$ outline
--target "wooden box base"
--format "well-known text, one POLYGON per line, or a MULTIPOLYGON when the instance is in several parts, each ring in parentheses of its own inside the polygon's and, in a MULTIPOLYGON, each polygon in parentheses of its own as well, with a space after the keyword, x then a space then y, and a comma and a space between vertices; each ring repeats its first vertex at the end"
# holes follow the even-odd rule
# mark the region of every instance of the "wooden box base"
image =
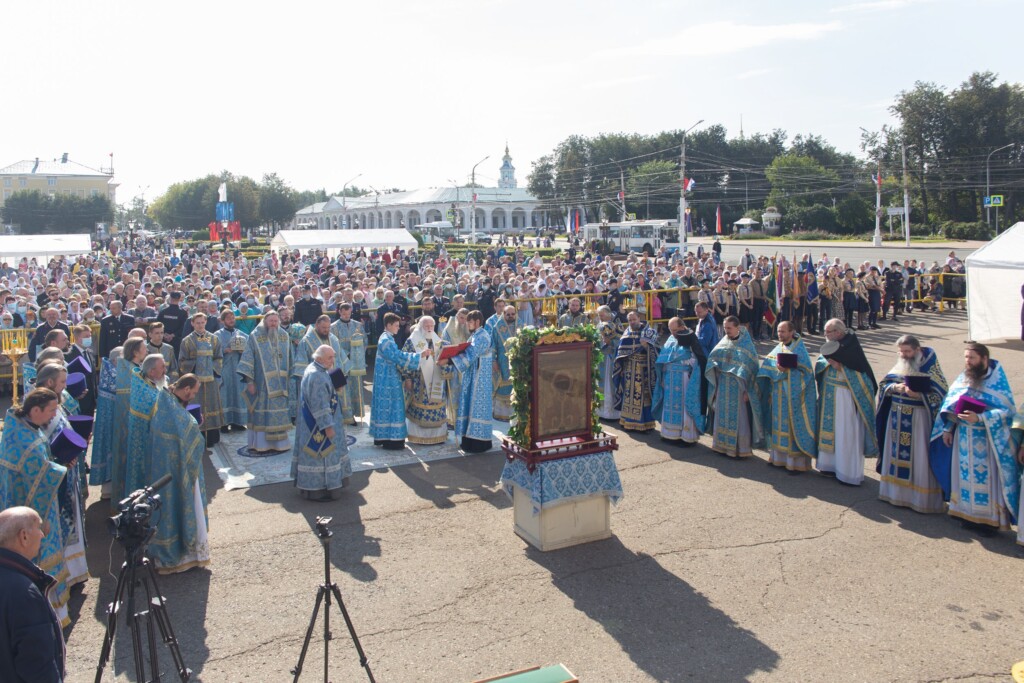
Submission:
POLYGON ((514 529, 516 534, 541 551, 548 551, 604 539, 611 538, 610 521, 610 504, 607 494, 596 494, 587 498, 567 502, 543 509, 537 515, 533 515, 533 503, 529 495, 518 486, 514 486, 514 529))

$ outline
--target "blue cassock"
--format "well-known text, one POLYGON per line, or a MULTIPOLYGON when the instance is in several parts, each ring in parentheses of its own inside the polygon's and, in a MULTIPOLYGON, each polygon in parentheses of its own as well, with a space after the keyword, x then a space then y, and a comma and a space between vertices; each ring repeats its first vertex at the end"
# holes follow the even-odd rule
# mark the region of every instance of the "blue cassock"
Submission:
POLYGON ((347 424, 355 424, 357 416, 361 420, 364 414, 363 379, 366 374, 366 335, 362 324, 355 320, 343 321, 339 319, 331 324, 331 334, 337 338, 341 347, 346 353, 350 362, 350 369, 346 371, 348 381, 344 389, 343 409, 347 424))
POLYGON ((110 480, 109 461, 114 431, 116 390, 117 386, 117 368, 109 359, 104 358, 101 362, 96 411, 92 441, 92 457, 90 466, 89 481, 90 485, 100 485, 110 480))
POLYGON ((825 357, 820 355, 815 363, 815 372, 819 385, 819 422, 818 435, 819 447, 831 451, 835 451, 835 397, 837 388, 846 388, 850 390, 857 407, 857 415, 865 431, 864 443, 865 455, 869 457, 877 456, 879 451, 874 421, 875 417, 875 388, 871 377, 865 372, 854 370, 844 364, 839 371, 832 368, 825 357))
POLYGON ((249 335, 236 328, 230 331, 223 327, 213 334, 220 343, 223 355, 222 382, 220 388, 221 404, 224 424, 245 425, 248 421, 248 412, 243 395, 244 391, 244 386, 237 374, 237 369, 249 335))
POLYGON ((297 488, 312 491, 330 490, 342 487, 343 479, 351 475, 352 470, 348 453, 341 396, 334 387, 327 370, 315 362, 311 362, 306 369, 300 382, 300 404, 293 453, 291 471, 297 488), (334 437, 327 437, 326 430, 333 427, 335 431, 334 437))
POLYGON ((256 397, 244 394, 247 407, 247 427, 250 431, 264 432, 267 440, 273 442, 285 440, 292 425, 289 411, 290 389, 289 371, 291 367, 292 349, 287 335, 279 329, 272 336, 269 329, 260 324, 246 340, 246 346, 236 369, 237 377, 244 383, 253 382, 256 386, 256 397))
POLYGON ((463 352, 453 357, 452 362, 461 375, 461 392, 455 428, 455 439, 466 437, 483 441, 491 441, 493 428, 493 380, 492 376, 493 346, 491 335, 481 327, 469 337, 469 347, 463 352))
POLYGON ((43 539, 36 562, 45 572, 58 581, 52 595, 51 603, 58 612, 64 627, 69 623, 65 606, 70 592, 67 585, 68 572, 64 562, 64 540, 61 534, 61 523, 58 499, 59 488, 67 472, 66 468, 52 461, 48 444, 43 432, 21 418, 17 418, 12 409, 7 412, 0 444, 0 509, 16 506, 25 506, 33 508, 49 526, 49 531, 43 539))
MULTIPOLYGON (((997 361, 990 359, 988 373, 980 389, 971 388, 964 372, 957 377, 941 406, 932 431, 929 458, 932 470, 942 489, 946 500, 951 500, 952 466, 960 470, 960 481, 980 490, 986 487, 989 477, 994 476, 989 470, 987 457, 989 450, 996 454, 1004 503, 1011 517, 1017 515, 1019 509, 1021 469, 1015 458, 1010 430, 1017 412, 1012 392, 1002 365, 997 361), (982 401, 987 407, 978 423, 972 424, 959 421, 954 411, 958 399, 964 395, 982 401), (955 423, 957 428, 953 448, 944 445, 942 437, 944 431, 955 423)), ((988 494, 963 489, 957 492, 960 499, 972 505, 987 507, 995 503, 980 497, 988 494)))
POLYGON ((889 471, 882 473, 883 454, 877 459, 876 472, 895 479, 910 483, 912 474, 913 421, 912 417, 913 407, 923 407, 927 409, 934 424, 937 413, 948 391, 948 385, 933 349, 921 347, 922 360, 919 372, 930 377, 930 388, 920 399, 888 391, 891 386, 906 382, 905 376, 889 373, 878 382, 877 406, 875 421, 877 442, 880 449, 884 448, 887 429, 893 429, 890 441, 890 460, 889 471))
POLYGON ((205 439, 193 416, 185 410, 175 396, 167 391, 157 391, 148 423, 148 468, 146 476, 149 484, 166 474, 172 475, 172 482, 159 491, 162 502, 161 508, 154 516, 157 526, 156 533, 149 546, 148 554, 160 569, 182 571, 196 565, 205 564, 209 555, 208 545, 199 535, 199 520, 202 520, 204 531, 208 526, 206 491, 202 468, 205 439))
POLYGON ((734 341, 724 334, 708 357, 705 373, 708 383, 708 396, 709 410, 714 411, 713 421, 708 426, 713 436, 713 444, 726 448, 731 454, 746 455, 740 452, 740 410, 749 408, 752 447, 762 443, 761 410, 756 382, 759 370, 758 353, 746 329, 740 329, 738 338, 734 341), (743 391, 747 392, 748 401, 745 406, 742 396, 743 391))
POLYGON ((698 432, 703 431, 704 418, 701 413, 700 390, 700 368, 697 358, 689 348, 679 346, 678 341, 671 336, 661 350, 656 360, 657 378, 652 400, 652 413, 654 418, 664 425, 670 425, 678 431, 682 431, 684 422, 684 411, 694 422, 698 432), (682 389, 685 381, 686 387, 685 394, 682 389))
POLYGON ((403 441, 407 435, 404 394, 401 373, 419 369, 419 355, 403 352, 398 348, 392 335, 386 331, 379 336, 374 374, 371 414, 370 435, 376 441, 403 441))
POLYGON ((817 458, 817 442, 816 438, 818 397, 814 369, 802 337, 798 337, 788 346, 780 342, 766 357, 757 375, 758 394, 761 405, 762 424, 768 427, 768 447, 782 454, 799 454, 817 458), (779 368, 777 359, 778 353, 792 353, 798 356, 798 365, 796 369, 785 370, 779 368))
POLYGON ((117 365, 117 378, 113 431, 110 447, 109 466, 109 476, 111 483, 111 505, 115 506, 121 500, 125 498, 127 493, 125 485, 125 472, 127 465, 127 455, 129 424, 128 416, 130 408, 130 392, 132 384, 132 377, 140 372, 139 367, 123 358, 120 358, 117 365))
POLYGON ((152 483, 150 462, 155 456, 151 452, 152 441, 150 433, 150 423, 154 415, 160 391, 139 373, 133 373, 129 398, 128 431, 124 478, 124 487, 127 495, 152 483))

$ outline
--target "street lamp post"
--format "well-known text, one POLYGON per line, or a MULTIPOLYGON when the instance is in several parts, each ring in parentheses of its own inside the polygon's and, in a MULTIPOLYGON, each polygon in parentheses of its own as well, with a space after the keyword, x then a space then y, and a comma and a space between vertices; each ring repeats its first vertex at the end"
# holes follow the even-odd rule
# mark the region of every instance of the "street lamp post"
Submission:
POLYGON ((686 192, 685 165, 686 135, 705 120, 701 119, 683 132, 682 137, 680 167, 680 197, 679 224, 682 235, 682 250, 684 253, 687 249, 688 237, 688 232, 686 228, 686 192))
MULTIPOLYGON (((1011 143, 993 150, 987 155, 986 162, 986 197, 991 197, 990 188, 990 160, 993 154, 1000 151, 1014 146, 1017 143, 1011 143)), ((984 208, 986 208, 986 222, 989 228, 991 228, 991 223, 990 214, 991 208, 990 204, 984 208)))
MULTIPOLYGON (((476 231, 476 215, 477 189, 475 181, 475 170, 480 164, 489 159, 489 155, 483 158, 472 167, 471 174, 472 196, 472 212, 470 224, 471 230, 471 235, 475 235, 476 231)), ((461 228, 457 233, 457 238, 461 240, 461 228)))
MULTIPOLYGON (((873 238, 873 246, 878 247, 882 247, 882 239, 880 231, 881 219, 881 189, 880 156, 876 149, 876 178, 875 176, 876 195, 875 228, 873 238)), ((874 142, 876 139, 876 134, 870 132, 860 126, 860 130, 874 142)))
POLYGON ((458 230, 461 226, 460 213, 459 215, 460 207, 460 189, 457 181, 453 179, 448 179, 448 182, 451 183, 456 191, 456 197, 453 206, 452 224, 458 230))
MULTIPOLYGON (((901 146, 903 185, 904 211, 904 217, 905 245, 908 249, 911 245, 910 220, 909 186, 906 155, 908 145, 904 141, 901 146)), ((914 145, 908 146, 913 147, 914 145)))
POLYGON ((343 186, 342 198, 343 200, 343 223, 347 228, 348 223, 347 210, 346 191, 348 186, 355 180, 361 177, 363 173, 361 173, 345 182, 343 186))

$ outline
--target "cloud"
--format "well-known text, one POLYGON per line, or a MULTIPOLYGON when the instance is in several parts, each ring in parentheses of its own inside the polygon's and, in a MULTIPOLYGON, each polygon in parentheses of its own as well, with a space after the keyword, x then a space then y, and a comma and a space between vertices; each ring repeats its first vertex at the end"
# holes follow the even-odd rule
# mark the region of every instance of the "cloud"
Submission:
POLYGON ((762 76, 772 72, 775 69, 767 68, 756 68, 738 74, 734 76, 734 80, 745 80, 762 76))
POLYGON ((653 80, 653 75, 638 75, 592 82, 583 84, 582 87, 589 90, 604 89, 625 86, 643 82, 653 80))
POLYGON ((933 3, 936 0, 874 0, 866 2, 859 2, 832 8, 830 12, 835 13, 858 12, 871 12, 897 10, 908 6, 933 3))
POLYGON ((638 44, 601 52, 598 56, 616 57, 627 56, 652 56, 657 57, 708 56, 736 53, 769 45, 776 46, 783 42, 816 40, 841 28, 841 23, 837 21, 822 23, 799 22, 787 24, 769 25, 738 24, 729 20, 695 25, 686 28, 669 38, 654 38, 638 44))

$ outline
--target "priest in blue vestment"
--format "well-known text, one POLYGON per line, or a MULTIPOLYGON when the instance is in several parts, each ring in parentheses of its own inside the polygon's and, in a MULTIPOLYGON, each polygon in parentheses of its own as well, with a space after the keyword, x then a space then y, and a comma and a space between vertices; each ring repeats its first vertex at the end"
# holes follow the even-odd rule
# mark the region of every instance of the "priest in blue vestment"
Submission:
POLYGON ((329 345, 320 345, 311 355, 311 362, 306 368, 300 386, 300 412, 293 449, 291 473, 303 498, 319 501, 337 499, 352 472, 345 432, 340 390, 332 380, 330 372, 336 369, 335 349, 329 345))
MULTIPOLYGON (((468 342, 470 335, 467 322, 469 313, 469 309, 461 308, 447 321, 441 336, 444 345, 457 345, 468 342)), ((447 392, 448 403, 447 414, 448 427, 454 428, 458 413, 458 407, 461 396, 461 376, 459 372, 453 372, 448 381, 447 392)))
MULTIPOLYGON (((312 361, 313 353, 321 346, 326 345, 331 347, 334 352, 335 365, 330 369, 339 368, 348 377, 351 370, 351 363, 348 356, 342 348, 339 339, 330 332, 331 321, 328 315, 324 314, 319 316, 314 324, 310 326, 296 349, 296 357, 293 363, 293 377, 297 376, 300 382, 305 375, 305 370, 312 361)), ((345 394, 341 394, 339 398, 342 402, 342 408, 344 413, 345 394)))
POLYGON ((156 367, 162 360, 162 356, 154 353, 145 358, 139 372, 132 375, 129 399, 127 456, 125 472, 125 487, 126 495, 149 485, 154 480, 151 476, 151 446, 150 425, 161 390, 156 385, 154 377, 159 378, 161 374, 156 367))
POLYGON ((420 354, 407 353, 400 350, 395 341, 395 337, 401 325, 401 317, 397 314, 389 312, 382 317, 384 332, 379 336, 374 372, 370 432, 375 444, 390 450, 400 450, 404 448, 407 432, 402 374, 419 369, 420 358, 427 358, 432 354, 429 349, 420 354))
MULTIPOLYGON (((1011 424, 1011 444, 1012 452, 1016 454, 1017 462, 1024 466, 1024 406, 1019 406, 1011 424)), ((1017 521, 1018 527, 1016 543, 1024 547, 1024 525, 1021 524, 1021 520, 1024 519, 1024 496, 1018 496, 1019 500, 1018 505, 1017 521)), ((1024 485, 1024 477, 1022 477, 1021 484, 1024 485)))
MULTIPOLYGON (((241 357, 247 345, 248 335, 237 328, 235 314, 229 309, 225 309, 220 313, 221 327, 213 334, 218 340, 223 353, 223 380, 220 386, 220 395, 224 426, 221 431, 236 428, 244 428, 248 421, 248 412, 243 393, 244 387, 237 372, 241 357)), ((172 380, 177 378, 171 373, 172 380)))
POLYGON ((818 470, 827 475, 833 475, 841 482, 848 485, 858 485, 863 481, 865 456, 873 457, 878 455, 877 437, 875 429, 875 395, 877 387, 871 367, 855 334, 839 319, 831 319, 825 323, 825 337, 840 344, 837 352, 829 357, 820 354, 815 365, 815 372, 819 386, 818 457, 818 470))
POLYGON ((652 414, 660 424, 661 439, 687 447, 697 442, 704 426, 704 419, 701 409, 701 385, 702 365, 696 351, 699 347, 696 336, 687 328, 681 318, 674 317, 668 321, 670 336, 662 347, 656 360, 657 376, 652 403, 652 414))
POLYGON ((949 501, 948 513, 980 532, 989 533, 994 528, 1007 530, 1016 517, 1020 504, 1021 465, 1017 460, 1011 436, 1011 426, 1016 415, 1016 405, 1003 365, 991 357, 987 346, 976 342, 967 342, 964 351, 965 367, 950 388, 940 408, 932 433, 930 456, 933 471, 949 501))
POLYGON ((811 471, 813 458, 817 456, 816 441, 818 395, 814 369, 802 337, 797 333, 792 322, 783 321, 778 324, 777 331, 780 341, 765 358, 758 373, 758 392, 762 410, 762 423, 765 427, 770 464, 795 472, 811 471), (796 367, 789 366, 789 361, 795 355, 796 367), (786 361, 779 362, 780 353, 786 361))
POLYGON ((602 400, 598 408, 598 418, 605 420, 619 420, 621 416, 620 411, 614 407, 616 402, 615 395, 621 386, 619 374, 621 366, 615 362, 617 347, 621 332, 610 308, 606 305, 602 305, 598 309, 599 320, 597 328, 600 339, 600 347, 603 357, 600 367, 600 383, 602 395, 602 400))
POLYGON ((245 396, 247 404, 248 449, 258 453, 289 451, 288 433, 292 426, 289 405, 292 359, 292 348, 288 335, 280 329, 280 317, 276 311, 270 310, 248 338, 236 371, 238 376, 245 384, 245 396))
POLYGON ((111 489, 109 459, 112 446, 115 415, 115 405, 117 386, 117 362, 120 358, 121 347, 117 347, 112 353, 116 352, 117 357, 113 359, 103 358, 101 363, 95 422, 93 428, 92 449, 88 484, 101 486, 101 499, 109 499, 111 489))
POLYGON ((727 316, 723 321, 724 334, 708 357, 705 376, 708 382, 709 428, 712 435, 712 450, 734 458, 744 458, 752 455, 752 448, 761 445, 763 438, 760 403, 756 383, 759 367, 757 352, 748 332, 742 327, 737 316, 727 316))
POLYGON ((493 373, 494 394, 493 401, 493 418, 502 421, 510 420, 512 413, 511 402, 512 384, 506 343, 518 333, 517 311, 514 306, 506 305, 502 313, 502 317, 493 327, 492 334, 495 362, 496 366, 493 373))
POLYGON ((149 422, 149 476, 153 482, 168 473, 173 481, 160 491, 162 506, 156 517, 156 533, 148 548, 148 554, 160 574, 183 572, 197 566, 207 566, 210 560, 206 490, 202 468, 205 439, 195 419, 185 408, 194 402, 202 385, 194 375, 184 375, 166 391, 159 391, 149 422))
POLYGON ((363 394, 363 382, 366 375, 366 354, 367 336, 364 326, 360 321, 352 319, 352 304, 343 301, 338 307, 339 319, 330 325, 330 331, 338 340, 342 349, 348 357, 351 366, 347 374, 348 381, 344 387, 342 408, 346 423, 354 424, 365 416, 365 404, 363 394))
POLYGON ((492 369, 494 348, 492 335, 483 329, 484 324, 483 315, 478 311, 471 311, 467 316, 467 325, 470 335, 467 349, 451 359, 460 376, 461 392, 454 436, 460 440, 460 447, 467 452, 483 452, 490 449, 493 429, 493 405, 492 369))
POLYGON ((941 513, 946 510, 942 488, 931 470, 929 459, 931 433, 939 409, 948 391, 948 385, 933 349, 922 346, 917 338, 911 335, 904 335, 897 340, 898 357, 894 366, 879 383, 875 424, 880 453, 876 470, 880 475, 879 498, 897 506, 908 507, 920 513, 941 513), (911 384, 924 384, 925 390, 920 385, 915 389, 911 384))
MULTIPOLYGON (((404 373, 407 402, 406 410, 408 439, 413 444, 430 445, 444 443, 448 437, 447 410, 448 404, 447 397, 448 381, 454 373, 449 360, 437 361, 431 356, 420 361, 419 368, 409 373, 404 373)), ((402 351, 419 354, 428 349, 439 352, 445 344, 434 330, 434 319, 427 314, 418 320, 404 346, 402 351)))
POLYGON ((613 407, 621 413, 620 424, 625 430, 647 432, 656 426, 652 410, 653 393, 657 375, 656 362, 659 353, 656 330, 648 326, 639 312, 631 311, 627 316, 628 325, 618 342, 615 359, 618 368, 619 384, 615 391, 613 407))
POLYGON ((58 499, 58 492, 68 470, 52 460, 48 443, 43 430, 55 417, 59 408, 57 395, 48 389, 34 389, 25 396, 20 408, 7 410, 0 445, 0 509, 17 506, 31 507, 40 515, 47 527, 41 544, 37 561, 38 566, 58 582, 50 595, 51 603, 63 627, 70 624, 67 607, 69 595, 68 573, 64 560, 64 549, 58 499))
POLYGON ((145 340, 135 338, 126 340, 123 346, 123 356, 118 360, 113 433, 111 443, 109 462, 111 489, 111 507, 117 513, 117 503, 126 497, 125 476, 128 454, 128 422, 126 418, 130 409, 130 393, 133 375, 140 372, 140 366, 148 350, 145 340))
POLYGON ((223 350, 219 340, 206 330, 207 315, 197 312, 192 315, 191 320, 193 331, 182 340, 179 350, 179 370, 182 374, 189 373, 195 374, 200 381, 201 387, 196 400, 201 405, 203 414, 203 424, 201 428, 206 439, 207 446, 211 447, 220 441, 220 428, 224 425, 220 396, 220 383, 223 371, 223 350))

